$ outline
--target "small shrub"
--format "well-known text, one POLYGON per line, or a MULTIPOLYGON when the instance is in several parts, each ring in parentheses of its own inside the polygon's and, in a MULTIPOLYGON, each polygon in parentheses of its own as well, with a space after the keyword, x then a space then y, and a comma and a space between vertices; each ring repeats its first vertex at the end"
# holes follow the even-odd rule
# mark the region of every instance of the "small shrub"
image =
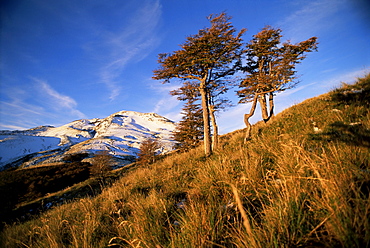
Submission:
POLYGON ((156 161, 157 151, 160 147, 160 145, 159 141, 155 139, 147 138, 141 143, 140 148, 138 155, 137 163, 141 165, 150 164, 154 163, 156 161))
POLYGON ((108 172, 112 170, 111 163, 112 165, 112 157, 109 153, 108 151, 98 151, 92 160, 92 165, 90 169, 90 175, 94 176, 92 177, 97 177, 104 178, 107 174, 108 172))
POLYGON ((73 153, 75 154, 70 154, 66 155, 63 159, 63 161, 68 162, 79 162, 88 157, 90 155, 87 153, 73 153))

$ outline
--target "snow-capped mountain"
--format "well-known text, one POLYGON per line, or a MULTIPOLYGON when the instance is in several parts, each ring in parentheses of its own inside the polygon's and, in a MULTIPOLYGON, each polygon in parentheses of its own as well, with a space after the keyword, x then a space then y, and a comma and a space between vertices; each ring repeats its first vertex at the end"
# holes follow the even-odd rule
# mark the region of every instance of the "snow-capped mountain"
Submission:
POLYGON ((161 147, 158 152, 164 153, 173 150, 174 140, 170 137, 175 128, 175 123, 166 118, 153 113, 142 113, 130 111, 121 111, 102 119, 84 119, 75 121, 59 127, 44 126, 22 131, 0 131, 0 170, 5 167, 14 166, 20 166, 25 167, 42 163, 48 163, 60 161, 64 155, 76 153, 87 153, 92 154, 106 149, 109 153, 117 158, 125 159, 136 156, 142 141, 148 138, 157 138, 161 143, 161 147))

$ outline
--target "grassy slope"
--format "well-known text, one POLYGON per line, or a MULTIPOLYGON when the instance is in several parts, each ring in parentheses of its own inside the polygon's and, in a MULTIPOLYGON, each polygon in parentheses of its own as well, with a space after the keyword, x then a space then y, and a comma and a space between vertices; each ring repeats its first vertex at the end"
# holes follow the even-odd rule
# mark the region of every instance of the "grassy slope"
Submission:
MULTIPOLYGON (((0 198, 5 203, 0 205, 0 231, 6 223, 12 223, 18 220, 25 221, 30 219, 52 207, 63 204, 67 201, 71 201, 86 197, 92 197, 101 193, 102 189, 113 183, 129 170, 132 170, 135 165, 134 163, 99 175, 91 174, 93 167, 90 163, 81 163, 79 158, 73 162, 62 162, 42 164, 41 166, 35 166, 28 168, 14 169, 0 172, 0 198)), ((110 161, 115 165, 120 162, 115 159, 110 161)), ((73 154, 74 158, 82 154, 73 154)))
POLYGON ((109 243, 113 247, 342 247, 370 247, 370 130, 369 94, 370 86, 370 74, 354 86, 347 86, 324 95, 306 101, 282 112, 267 125, 259 123, 254 126, 252 140, 243 145, 243 130, 223 136, 219 150, 206 160, 200 148, 186 153, 172 155, 155 164, 136 168, 128 172, 111 187, 107 188, 97 197, 81 199, 58 207, 46 212, 38 218, 19 225, 9 226, 3 230, 1 243, 6 247, 107 247, 109 243), (313 121, 320 131, 314 132, 313 121), (367 89, 359 92, 350 89, 367 89))

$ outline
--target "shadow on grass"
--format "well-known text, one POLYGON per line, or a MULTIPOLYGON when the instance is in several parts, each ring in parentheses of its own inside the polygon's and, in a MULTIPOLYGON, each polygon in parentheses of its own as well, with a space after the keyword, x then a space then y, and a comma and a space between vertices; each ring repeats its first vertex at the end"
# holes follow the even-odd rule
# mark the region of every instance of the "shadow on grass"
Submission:
POLYGON ((337 141, 344 142, 349 145, 360 146, 370 148, 370 131, 365 128, 361 123, 356 123, 346 124, 342 122, 338 121, 329 125, 329 127, 321 133, 311 134, 311 138, 314 140, 329 141, 337 141))

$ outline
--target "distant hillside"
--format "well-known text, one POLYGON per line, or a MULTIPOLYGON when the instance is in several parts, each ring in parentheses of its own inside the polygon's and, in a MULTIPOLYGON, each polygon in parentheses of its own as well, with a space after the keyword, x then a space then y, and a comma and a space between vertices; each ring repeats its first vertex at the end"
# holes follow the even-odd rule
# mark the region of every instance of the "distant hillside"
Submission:
POLYGON ((239 130, 223 136, 218 149, 211 157, 205 158, 201 147, 185 153, 171 154, 154 164, 134 167, 122 173, 121 178, 94 197, 87 197, 52 208, 33 220, 5 227, 2 232, 0 242, 5 247, 295 247, 370 247, 370 74, 353 85, 345 85, 326 94, 307 100, 288 109, 277 115, 267 124, 260 122, 252 127, 252 140, 244 144, 244 130, 239 130))
POLYGON ((121 159, 123 165, 131 163, 139 150, 140 144, 145 138, 155 138, 161 140, 161 147, 159 152, 164 153, 172 150, 174 142, 170 136, 175 128, 175 123, 167 119, 154 113, 142 113, 130 111, 121 111, 102 119, 78 120, 59 127, 44 126, 22 131, 0 131, 0 168, 21 167, 25 167, 58 162, 62 161, 66 155, 76 153, 85 153, 94 154, 98 151, 108 151, 111 155, 121 159))

